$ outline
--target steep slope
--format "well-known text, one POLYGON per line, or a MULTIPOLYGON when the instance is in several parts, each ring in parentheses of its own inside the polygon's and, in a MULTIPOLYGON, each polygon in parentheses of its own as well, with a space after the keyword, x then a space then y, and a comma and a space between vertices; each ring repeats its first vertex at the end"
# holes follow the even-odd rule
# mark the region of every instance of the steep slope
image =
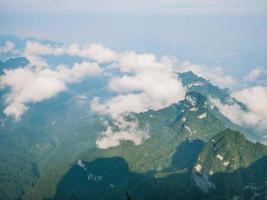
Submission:
MULTIPOLYGON (((16 121, 0 112, 0 198, 5 200, 22 198, 38 183, 44 173, 49 179, 53 173, 60 177, 60 173, 64 174, 63 170, 76 160, 75 155, 78 155, 85 150, 91 147, 95 147, 95 142, 97 133, 103 130, 99 121, 88 109, 83 109, 88 107, 87 99, 84 100, 79 98, 81 94, 89 98, 88 96, 103 92, 103 90, 95 91, 91 90, 103 86, 96 80, 86 80, 86 81, 70 86, 68 92, 61 93, 54 98, 31 105, 22 117, 20 121, 16 121)), ((27 64, 28 61, 24 58, 16 58, 1 62, 1 69, 12 69, 27 64)), ((5 101, 6 95, 9 89, 5 88, 0 91, 0 105, 2 112, 6 106, 5 101)), ((49 183, 44 185, 49 187, 49 183)))
POLYGON ((210 192, 211 198, 223 197, 227 199, 233 199, 234 197, 242 199, 252 199, 257 194, 262 197, 267 197, 265 193, 267 190, 267 169, 266 171, 267 163, 267 147, 259 143, 253 143, 249 141, 240 133, 231 129, 227 129, 213 137, 205 146, 199 155, 197 161, 194 166, 193 178, 198 186, 206 193, 210 192), (250 194, 247 194, 252 187, 250 194))
MULTIPOLYGON (((205 96, 210 100, 210 98, 221 100, 219 101, 223 104, 231 105, 236 104, 238 104, 245 112, 248 108, 246 106, 237 100, 235 98, 231 97, 230 92, 228 89, 222 89, 217 86, 213 84, 209 81, 203 78, 198 76, 192 72, 190 71, 188 72, 178 74, 178 76, 181 80, 184 86, 185 87, 186 87, 189 92, 197 92, 205 96)), ((218 108, 213 106, 211 102, 208 103, 212 106, 212 107, 211 111, 221 122, 224 126, 232 129, 237 130, 245 134, 247 138, 248 138, 253 141, 258 141, 262 142, 263 141, 262 134, 256 130, 249 127, 243 127, 239 125, 235 124, 222 114, 218 108)))
POLYGON ((191 92, 186 95, 185 100, 164 109, 157 111, 150 111, 132 116, 141 123, 140 127, 145 126, 150 128, 151 137, 138 147, 127 142, 118 147, 105 150, 104 151, 100 150, 94 151, 95 156, 99 158, 99 153, 103 156, 120 156, 126 159, 132 171, 145 172, 150 170, 154 170, 167 167, 170 163, 170 159, 177 146, 183 141, 188 140, 188 141, 198 139, 203 141, 207 141, 214 135, 224 129, 223 125, 220 122, 209 110, 207 106, 207 102, 205 97, 199 93, 191 92))
MULTIPOLYGON (((3 154, 1 169, 4 173, 0 175, 2 185, 8 186, 7 181, 3 177, 16 172, 21 169, 22 176, 10 176, 10 182, 13 187, 6 190, 11 196, 5 199, 19 198, 26 192, 23 199, 36 199, 51 198, 55 192, 55 199, 73 198, 84 199, 110 199, 111 195, 115 199, 123 199, 128 189, 135 199, 165 199, 164 193, 169 194, 168 199, 186 199, 190 198, 197 199, 206 197, 195 183, 191 182, 191 171, 205 142, 209 141, 213 136, 228 127, 238 130, 244 129, 232 123, 217 110, 210 105, 207 96, 224 99, 226 103, 231 103, 232 99, 228 95, 227 90, 222 90, 207 81, 189 72, 180 75, 186 77, 189 91, 184 100, 158 111, 150 110, 143 113, 131 113, 125 120, 138 120, 141 129, 149 127, 150 138, 137 147, 130 142, 122 142, 121 146, 105 150, 93 149, 97 133, 104 131, 98 118, 85 112, 84 105, 77 108, 74 90, 84 92, 90 87, 95 88, 94 84, 78 84, 65 98, 57 98, 35 105, 25 115, 21 123, 9 123, 14 135, 20 133, 21 127, 25 127, 23 134, 19 135, 19 139, 13 140, 6 130, 0 128, 2 132, 0 136, 1 147, 3 154), (10 160, 16 161, 18 163, 12 164, 10 160), (37 151, 32 154, 27 154, 31 151, 37 151), (14 166, 9 168, 8 163, 14 166), (199 83, 199 81, 205 82, 205 84, 199 83), (116 174, 118 179, 112 175, 116 174), (21 153, 22 148, 25 153, 21 153), (24 163, 19 162, 24 159, 24 163)), ((213 175, 222 173, 225 177, 239 170, 240 165, 236 164, 237 168, 230 171, 220 171, 226 168, 218 169, 213 175)), ((0 186, 0 192, 4 191, 4 187, 0 186)), ((97 91, 100 95, 107 92, 97 91)), ((211 186, 215 184, 211 179, 211 186)), ((207 174, 209 180, 211 175, 207 174)), ((6 125, 9 121, 4 121, 6 125)), ((118 128, 114 125, 114 130, 118 128)), ((249 165, 253 162, 249 161, 249 165)))
POLYGON ((210 97, 216 98, 220 100, 224 103, 229 102, 231 98, 229 94, 229 90, 227 89, 222 89, 217 86, 214 85, 209 81, 203 78, 198 76, 192 72, 191 71, 187 71, 189 72, 179 73, 178 76, 181 80, 183 84, 187 89, 189 91, 201 93, 203 95, 207 97, 212 96, 210 97))
MULTIPOLYGON (((98 149, 85 152, 78 158, 87 162, 78 161, 76 165, 64 176, 58 186, 57 192, 55 199, 69 198, 74 195, 79 199, 109 199, 108 197, 115 195, 116 199, 123 199, 120 195, 132 188, 132 192, 141 199, 149 199, 154 192, 161 188, 165 188, 169 193, 171 189, 177 188, 177 194, 170 197, 170 199, 176 199, 177 197, 186 198, 190 193, 187 188, 191 188, 191 184, 190 171, 200 150, 202 149, 204 142, 209 140, 213 136, 224 129, 223 125, 220 122, 210 111, 207 105, 207 99, 201 94, 195 92, 191 92, 186 95, 185 100, 164 109, 157 111, 149 111, 139 114, 133 114, 128 120, 133 118, 141 123, 141 127, 149 125, 150 129, 151 137, 142 144, 137 147, 130 142, 123 142, 120 146, 103 150, 98 149), (99 157, 106 163, 108 159, 119 158, 123 160, 127 166, 127 175, 118 182, 114 179, 110 179, 106 171, 96 171, 90 167, 99 157), (108 182, 97 180, 99 187, 107 188, 110 183, 117 189, 111 189, 106 192, 90 193, 90 191, 95 191, 97 186, 94 184, 99 177, 104 180, 108 179, 108 182), (77 177, 83 177, 84 182, 80 184, 76 184, 76 189, 65 191, 69 186, 75 184, 71 181, 77 181, 77 177), (144 190, 141 186, 152 187, 151 190, 144 190), (84 175, 82 175, 76 171, 80 168, 84 175), (165 180, 159 184, 158 180, 165 180), (167 186, 163 187, 163 183, 167 186), (80 191, 78 195, 76 191, 80 191), (137 191, 142 190, 142 192, 137 191)), ((196 190, 195 194, 201 195, 196 186, 194 186, 191 191, 196 190)))

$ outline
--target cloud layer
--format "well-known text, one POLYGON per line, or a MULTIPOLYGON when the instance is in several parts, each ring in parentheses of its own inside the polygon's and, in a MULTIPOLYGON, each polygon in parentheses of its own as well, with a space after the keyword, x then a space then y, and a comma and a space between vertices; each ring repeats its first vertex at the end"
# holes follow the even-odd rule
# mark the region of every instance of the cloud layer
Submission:
POLYGON ((5 41, 5 42, 0 48, 0 53, 9 53, 13 52, 15 48, 15 44, 13 42, 9 41, 5 41))
POLYGON ((48 65, 43 57, 44 56, 50 56, 48 55, 57 56, 61 55, 78 56, 100 63, 111 62, 116 60, 117 56, 117 54, 113 51, 111 49, 107 48, 100 44, 96 44, 86 45, 82 46, 74 43, 75 44, 66 45, 58 44, 51 46, 53 45, 47 44, 43 44, 37 41, 27 41, 25 45, 24 51, 23 53, 30 61, 33 65, 43 66, 43 67, 48 65))
POLYGON ((99 74, 101 70, 97 63, 82 62, 84 63, 76 63, 72 68, 68 68, 65 66, 59 66, 55 69, 47 68, 42 69, 34 67, 28 66, 24 68, 20 68, 12 70, 5 70, 3 75, 1 76, 0 85, 2 88, 7 87, 11 90, 6 96, 5 103, 6 101, 7 106, 4 110, 4 113, 8 116, 13 116, 17 120, 19 120, 21 116, 28 108, 27 104, 32 103, 39 102, 43 100, 48 99, 67 89, 67 84, 72 83, 79 81, 83 78, 88 75, 92 75, 99 74))
POLYGON ((219 100, 213 99, 211 99, 211 102, 219 109, 221 113, 227 117, 233 122, 242 126, 251 127, 261 130, 267 129, 267 110, 266 106, 267 102, 267 87, 256 86, 254 87, 253 87, 234 92, 233 91, 232 96, 242 103, 247 106, 247 110, 244 110, 240 105, 236 103, 232 104, 222 104, 219 100))
POLYGON ((128 121, 123 118, 125 117, 120 116, 119 118, 118 116, 114 122, 115 128, 119 130, 120 131, 113 131, 114 127, 110 126, 106 121, 104 124, 106 127, 106 131, 102 133, 102 135, 97 139, 96 144, 99 148, 104 149, 119 146, 121 141, 130 141, 134 143, 135 145, 139 145, 145 140, 149 138, 148 130, 141 130, 139 127, 138 122, 134 121, 128 121))
POLYGON ((178 67, 178 71, 183 72, 191 71, 199 76, 200 76, 209 80, 214 84, 217 85, 222 88, 229 88, 233 87, 236 83, 236 80, 230 75, 225 74, 223 69, 221 67, 217 67, 210 69, 204 65, 193 64, 187 61, 185 61, 178 67))
POLYGON ((92 109, 103 114, 118 115, 130 112, 143 112, 149 109, 157 110, 158 109, 163 108, 184 98, 186 92, 182 84, 175 73, 172 59, 167 57, 163 57, 157 60, 155 56, 151 54, 137 54, 133 52, 127 52, 129 53, 122 54, 116 64, 111 67, 118 70, 122 73, 122 76, 112 78, 109 83, 109 89, 119 94, 101 104, 98 98, 94 99, 91 105, 92 109))
MULTIPOLYGON (((35 41, 27 41, 22 54, 30 60, 30 64, 23 68, 5 70, 0 83, 1 88, 9 88, 10 92, 5 97, 6 108, 4 110, 5 114, 19 120, 22 114, 28 109, 30 104, 38 102, 54 97, 59 93, 66 90, 69 84, 77 82, 89 75, 108 75, 109 79, 108 88, 113 92, 113 96, 104 100, 96 96, 90 103, 91 109, 101 115, 110 116, 113 120, 112 125, 105 123, 106 130, 101 134, 96 143, 99 148, 107 148, 117 146, 124 140, 131 141, 136 145, 140 144, 149 137, 148 130, 139 130, 137 121, 126 121, 124 116, 132 112, 138 113, 146 111, 150 109, 157 110, 165 107, 184 99, 186 90, 177 76, 177 72, 184 72, 191 71, 198 75, 210 80, 213 83, 221 87, 234 87, 237 81, 231 75, 226 75, 222 67, 209 68, 204 65, 193 64, 187 61, 177 67, 176 59, 168 56, 156 57, 155 55, 148 53, 139 54, 131 51, 123 52, 116 52, 100 44, 83 45, 73 44, 68 45, 58 44, 45 44, 35 41), (47 63, 46 56, 58 56, 60 55, 77 56, 82 58, 83 62, 74 64, 71 68, 63 65, 55 66, 51 66, 47 63), (104 63, 105 68, 99 67, 104 63)), ((235 123, 242 125, 254 127, 258 127, 262 129, 267 128, 267 110, 265 109, 267 100, 267 91, 266 87, 257 86, 234 92, 232 96, 247 105, 248 110, 244 110, 237 104, 223 104, 218 100, 212 98, 211 102, 218 107, 223 114, 235 123)), ((259 79, 264 73, 262 68, 254 68, 244 79, 244 81, 253 81, 259 79)), ((5 46, 1 48, 1 51, 9 52, 16 51, 11 43, 5 43, 5 46)))
POLYGON ((114 119, 115 123, 120 124, 119 131, 113 132, 111 128, 107 128, 101 139, 97 140, 97 145, 101 148, 106 148, 119 145, 121 140, 128 140, 137 145, 141 143, 144 140, 148 138, 148 133, 138 129, 136 123, 129 123, 124 120, 121 120, 126 113, 135 112, 137 113, 146 111, 149 109, 157 110, 166 107, 183 99, 185 95, 186 91, 174 70, 174 63, 172 58, 164 56, 158 60, 153 54, 138 54, 134 52, 124 52, 126 53, 117 54, 117 61, 111 65, 110 69, 119 70, 122 76, 112 77, 109 83, 109 89, 118 94, 113 97, 103 102, 100 98, 95 98, 91 103, 91 109, 103 115, 109 115, 114 119))

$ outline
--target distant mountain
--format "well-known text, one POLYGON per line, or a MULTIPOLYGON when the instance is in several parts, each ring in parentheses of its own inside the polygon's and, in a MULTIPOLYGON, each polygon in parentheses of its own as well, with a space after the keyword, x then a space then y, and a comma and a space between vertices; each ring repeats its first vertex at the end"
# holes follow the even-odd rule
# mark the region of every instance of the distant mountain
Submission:
POLYGON ((29 60, 28 62, 27 58, 23 57, 18 57, 16 58, 11 58, 5 61, 0 61, 0 75, 2 75, 4 70, 7 69, 14 69, 16 68, 25 66, 25 65, 29 64, 29 60))

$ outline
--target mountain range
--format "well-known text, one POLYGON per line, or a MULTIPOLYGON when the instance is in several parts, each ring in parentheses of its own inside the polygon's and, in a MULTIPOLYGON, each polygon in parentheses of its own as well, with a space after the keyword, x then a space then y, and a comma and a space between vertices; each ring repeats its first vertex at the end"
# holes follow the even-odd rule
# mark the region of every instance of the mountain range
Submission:
MULTIPOLYGON (((77 102, 76 92, 96 87, 101 88, 105 80, 97 80, 79 83, 67 92, 63 93, 52 99, 34 105, 19 123, 8 119, 1 112, 0 143, 0 199, 6 200, 13 199, 59 200, 116 199, 121 200, 129 198, 137 200, 208 199, 232 199, 236 200, 257 199, 267 199, 267 147, 260 143, 255 130, 237 125, 221 113, 219 109, 211 104, 210 98, 219 99, 222 103, 230 105, 237 102, 245 111, 247 106, 230 96, 228 89, 222 89, 216 86, 209 81, 190 72, 176 74, 188 91, 183 100, 159 110, 150 110, 140 113, 130 113, 123 118, 128 122, 137 122, 140 129, 148 131, 149 136, 142 144, 136 145, 128 141, 124 141, 118 146, 105 149, 96 148, 95 142, 99 134, 105 130, 102 117, 90 111, 85 110, 83 100, 77 102)), ((28 59, 21 57, 0 62, 0 74, 5 69, 19 67, 28 64, 28 59)), ((5 90, 1 90, 1 107, 3 111, 5 90)), ((113 122, 111 129, 115 131, 120 128, 113 122)), ((100 90, 95 90, 93 94, 88 95, 98 94, 100 90)))

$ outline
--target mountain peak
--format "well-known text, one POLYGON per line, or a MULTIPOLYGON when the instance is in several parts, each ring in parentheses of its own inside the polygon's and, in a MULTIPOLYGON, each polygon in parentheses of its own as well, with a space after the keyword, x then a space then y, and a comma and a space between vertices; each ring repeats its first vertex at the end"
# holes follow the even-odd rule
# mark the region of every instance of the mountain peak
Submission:
POLYGON ((211 139, 206 145, 199 156, 196 166, 201 166, 202 171, 206 174, 212 175, 213 173, 224 172, 231 172, 237 169, 247 167, 265 155, 267 155, 267 147, 259 143, 254 143, 246 139, 244 135, 237 131, 231 129, 227 129, 212 137, 211 139))
POLYGON ((207 98, 203 95, 201 93, 195 92, 188 92, 185 97, 185 99, 186 103, 187 103, 192 106, 197 106, 205 104, 205 103, 207 100, 207 98))

